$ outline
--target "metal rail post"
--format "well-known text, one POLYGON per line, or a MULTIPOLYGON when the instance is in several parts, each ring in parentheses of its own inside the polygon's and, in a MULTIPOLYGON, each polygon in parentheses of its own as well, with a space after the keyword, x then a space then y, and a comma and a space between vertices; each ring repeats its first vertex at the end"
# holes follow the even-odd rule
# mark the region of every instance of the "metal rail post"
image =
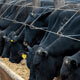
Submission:
POLYGON ((32 0, 33 2, 33 6, 36 6, 40 7, 40 0, 32 0))
POLYGON ((65 0, 54 0, 54 7, 57 8, 61 7, 65 5, 65 0))

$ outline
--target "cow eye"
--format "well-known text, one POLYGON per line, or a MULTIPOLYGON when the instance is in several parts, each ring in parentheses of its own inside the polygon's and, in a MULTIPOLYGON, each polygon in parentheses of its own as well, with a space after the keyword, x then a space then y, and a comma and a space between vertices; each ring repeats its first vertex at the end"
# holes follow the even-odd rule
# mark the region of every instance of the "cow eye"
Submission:
POLYGON ((47 51, 43 51, 45 52, 42 52, 42 56, 47 57, 48 56, 48 52, 47 51))

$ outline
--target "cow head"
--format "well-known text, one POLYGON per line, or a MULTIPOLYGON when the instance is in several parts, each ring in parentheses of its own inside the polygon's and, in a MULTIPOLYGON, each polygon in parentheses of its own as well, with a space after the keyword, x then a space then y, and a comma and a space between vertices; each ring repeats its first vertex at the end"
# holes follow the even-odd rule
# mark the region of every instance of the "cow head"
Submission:
POLYGON ((24 59, 26 59, 27 65, 30 70, 31 65, 33 61, 34 56, 34 52, 37 48, 38 45, 33 46, 32 48, 28 45, 27 47, 28 51, 21 50, 17 53, 24 59))
POLYGON ((10 43, 12 43, 16 41, 17 40, 15 40, 17 36, 16 35, 14 31, 13 31, 11 32, 10 32, 8 36, 4 35, 3 38, 5 41, 5 42, 10 43))
POLYGON ((32 61, 34 55, 30 52, 29 52, 22 50, 17 53, 24 59, 26 59, 27 66, 30 70, 30 68, 32 61))
POLYGON ((3 39, 6 40, 4 41, 9 43, 10 39, 8 36, 3 36, 3 39))
MULTIPOLYGON (((63 62, 62 67, 60 73, 63 80, 69 80, 67 79, 72 78, 73 75, 78 68, 78 64, 76 59, 69 57, 65 57, 63 62)), ((76 80, 74 79, 69 79, 72 80, 76 80)))
MULTIPOLYGON (((35 74, 35 80, 54 80, 52 79, 59 74, 58 72, 57 75, 54 74, 56 74, 56 70, 59 72, 58 70, 59 68, 58 63, 59 65, 59 61, 61 61, 61 59, 57 57, 53 57, 48 55, 48 52, 44 50, 44 49, 40 47, 40 48, 37 49, 34 56, 32 66, 32 70, 31 68, 30 72, 33 73, 34 70, 35 74)), ((32 76, 33 74, 30 74, 30 79, 32 79, 32 76)), ((61 65, 60 64, 60 66, 61 66, 61 65)), ((33 78, 33 80, 34 80, 34 79, 33 78)))
POLYGON ((14 44, 17 40, 17 36, 15 32, 13 31, 8 35, 10 39, 11 44, 12 43, 14 42, 14 44))
POLYGON ((31 12, 27 19, 27 23, 30 24, 36 19, 39 15, 32 12, 32 14, 31 12))
POLYGON ((48 56, 48 52, 46 51, 41 47, 40 46, 36 52, 36 54, 46 57, 48 56))
POLYGON ((18 53, 19 50, 23 50, 23 46, 20 42, 16 42, 17 40, 17 36, 15 32, 13 31, 11 32, 10 32, 8 36, 4 36, 4 38, 6 42, 7 46, 10 46, 10 55, 9 60, 14 63, 19 63, 22 59, 20 55, 18 53))
POLYGON ((22 44, 21 43, 18 43, 14 44, 12 47, 11 45, 10 54, 9 60, 14 63, 19 63, 22 59, 22 57, 17 53, 21 50, 24 50, 24 48, 22 44))
POLYGON ((36 18, 40 19, 37 17, 41 15, 41 13, 45 10, 40 8, 35 8, 30 14, 27 18, 27 21, 25 21, 29 24, 31 24, 36 18))

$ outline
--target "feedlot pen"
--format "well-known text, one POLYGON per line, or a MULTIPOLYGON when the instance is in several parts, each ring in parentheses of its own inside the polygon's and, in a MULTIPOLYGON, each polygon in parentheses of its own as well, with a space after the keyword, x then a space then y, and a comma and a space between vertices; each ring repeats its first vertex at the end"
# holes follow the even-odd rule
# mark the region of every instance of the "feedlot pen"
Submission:
MULTIPOLYGON (((5 0, 0 0, 0 5, 3 5, 3 8, 5 4, 6 6, 6 8, 4 10, 0 11, 0 19, 2 19, 10 21, 14 23, 21 23, 19 24, 26 26, 27 25, 31 28, 29 29, 36 29, 44 31, 50 33, 59 35, 63 37, 65 37, 78 41, 80 41, 80 40, 72 37, 70 37, 70 35, 57 34, 64 28, 64 26, 61 28, 60 28, 58 33, 53 32, 43 28, 39 28, 39 27, 34 25, 34 24, 45 10, 47 9, 52 10, 63 10, 76 11, 76 13, 68 20, 69 21, 64 24, 65 26, 76 14, 77 13, 79 12, 80 4, 73 2, 72 2, 68 0, 66 0, 65 5, 61 6, 57 8, 55 8, 54 4, 54 0, 16 0, 18 1, 14 0, 6 0, 6 3, 5 0), (26 17, 25 20, 21 21, 20 22, 18 18, 17 20, 18 15, 21 11, 19 8, 21 7, 27 7, 25 8, 30 10, 25 10, 30 12, 27 14, 29 14, 35 10, 35 9, 40 8, 44 9, 42 13, 38 16, 37 17, 31 24, 27 24, 26 22, 26 17), (16 14, 15 12, 15 17, 5 16, 7 11, 8 11, 10 7, 10 6, 14 6, 16 10, 16 6, 17 7, 16 14), (66 8, 62 8, 65 7, 68 6, 70 6, 66 8)), ((20 77, 20 76, 15 73, 4 64, 0 61, 0 80, 24 80, 24 79, 20 77)), ((13 13, 13 10, 11 9, 9 10, 12 10, 13 13)), ((25 17, 25 16, 26 15, 22 16, 25 17)), ((6 14, 9 15, 11 14, 6 14)))

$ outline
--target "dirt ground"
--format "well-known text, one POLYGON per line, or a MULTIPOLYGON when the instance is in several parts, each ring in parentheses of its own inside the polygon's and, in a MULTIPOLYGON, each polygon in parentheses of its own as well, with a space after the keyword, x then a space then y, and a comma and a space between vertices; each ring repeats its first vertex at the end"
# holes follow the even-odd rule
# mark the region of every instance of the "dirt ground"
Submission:
POLYGON ((25 79, 23 80, 28 80, 30 71, 29 70, 26 66, 25 62, 23 60, 22 62, 18 64, 12 63, 8 60, 10 59, 5 58, 1 58, 0 56, 0 60, 4 63, 11 69, 16 73, 22 77, 23 78, 25 79))

